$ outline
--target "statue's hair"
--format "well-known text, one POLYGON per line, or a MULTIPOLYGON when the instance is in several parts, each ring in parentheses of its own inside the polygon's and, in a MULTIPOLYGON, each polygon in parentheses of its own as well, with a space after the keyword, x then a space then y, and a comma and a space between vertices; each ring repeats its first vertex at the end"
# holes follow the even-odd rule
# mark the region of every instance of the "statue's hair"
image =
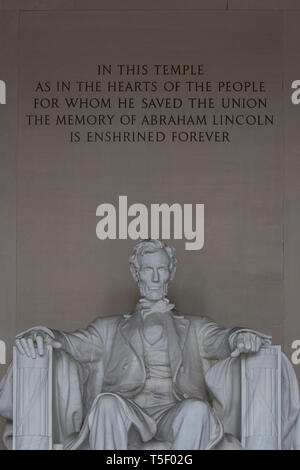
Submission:
POLYGON ((161 249, 163 249, 167 254, 170 260, 169 267, 171 273, 173 278, 175 274, 177 261, 175 255, 175 248, 167 245, 164 241, 158 240, 149 239, 147 240, 143 240, 137 243, 135 247, 132 255, 129 259, 130 266, 130 270, 135 280, 139 279, 138 278, 138 272, 140 268, 139 257, 143 256, 146 253, 153 253, 161 249))

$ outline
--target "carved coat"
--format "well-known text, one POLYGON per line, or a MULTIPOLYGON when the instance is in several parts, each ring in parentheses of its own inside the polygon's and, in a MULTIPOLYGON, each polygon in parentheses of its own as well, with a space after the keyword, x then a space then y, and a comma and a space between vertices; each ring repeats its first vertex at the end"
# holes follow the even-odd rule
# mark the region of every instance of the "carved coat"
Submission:
MULTIPOLYGON (((126 398, 132 398, 142 390, 146 379, 146 374, 143 357, 143 347, 140 332, 142 318, 138 311, 128 315, 97 318, 85 329, 66 334, 52 329, 57 340, 63 344, 63 349, 67 351, 77 360, 89 369, 88 379, 89 383, 88 390, 90 395, 87 399, 88 407, 99 392, 110 392, 119 393, 126 398)), ((224 359, 230 355, 229 335, 238 329, 224 329, 206 317, 190 316, 184 316, 174 311, 163 313, 166 317, 166 328, 170 361, 174 387, 174 394, 179 399, 189 398, 193 397, 207 400, 208 396, 204 378, 208 360, 224 359)))

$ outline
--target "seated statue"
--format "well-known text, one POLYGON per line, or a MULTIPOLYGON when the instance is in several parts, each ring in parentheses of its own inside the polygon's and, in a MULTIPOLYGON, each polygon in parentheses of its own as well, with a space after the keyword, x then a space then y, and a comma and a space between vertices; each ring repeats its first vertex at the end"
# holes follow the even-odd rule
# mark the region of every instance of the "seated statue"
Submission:
MULTIPOLYGON (((54 425, 57 442, 62 442, 65 449, 132 449, 140 443, 146 443, 154 439, 158 442, 168 442, 171 449, 240 449, 239 436, 230 434, 230 421, 220 410, 220 382, 228 379, 228 365, 233 367, 240 354, 252 355, 271 342, 270 336, 245 328, 225 329, 207 317, 180 314, 167 298, 168 284, 174 277, 176 269, 175 250, 158 239, 138 242, 130 259, 130 270, 139 287, 140 298, 133 312, 129 314, 97 318, 87 328, 70 333, 37 326, 18 335, 15 342, 18 352, 33 359, 45 353, 45 345, 50 344, 54 349, 54 425), (222 365, 209 376, 209 367, 214 363, 222 365), (215 391, 213 381, 218 382, 215 391)), ((282 411, 285 418, 284 432, 288 448, 295 447, 294 431, 298 425, 299 405, 297 382, 291 365, 285 359, 283 370, 287 409, 282 411)), ((12 366, 0 384, 0 414, 8 419, 4 440, 7 446, 11 447, 12 393, 12 366)), ((230 401, 229 412, 239 420, 240 416, 234 408, 235 385, 233 381, 225 391, 226 399, 230 401)))

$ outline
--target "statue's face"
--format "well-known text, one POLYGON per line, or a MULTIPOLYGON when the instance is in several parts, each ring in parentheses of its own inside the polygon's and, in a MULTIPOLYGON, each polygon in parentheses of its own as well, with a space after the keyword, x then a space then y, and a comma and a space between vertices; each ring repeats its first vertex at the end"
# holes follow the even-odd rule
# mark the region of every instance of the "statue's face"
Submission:
POLYGON ((141 296, 149 300, 155 301, 163 299, 167 295, 168 287, 168 283, 171 277, 169 266, 170 262, 169 258, 165 250, 161 249, 153 253, 145 253, 139 260, 140 268, 138 278, 138 283, 141 296))

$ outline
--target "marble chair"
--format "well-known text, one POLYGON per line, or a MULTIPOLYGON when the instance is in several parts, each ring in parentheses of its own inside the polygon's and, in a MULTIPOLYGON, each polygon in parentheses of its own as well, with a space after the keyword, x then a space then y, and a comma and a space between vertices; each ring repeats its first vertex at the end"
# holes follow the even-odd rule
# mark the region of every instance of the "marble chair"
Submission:
MULTIPOLYGON (((224 374, 224 365, 229 365, 228 360, 222 361, 209 365, 206 376, 213 394, 213 405, 221 420, 224 424, 225 432, 229 432, 239 439, 244 449, 281 449, 281 350, 280 346, 267 345, 254 355, 242 356, 234 360, 235 366, 235 382, 239 382, 239 387, 233 384, 227 373, 225 382, 220 386, 220 374, 224 374), (222 396, 235 393, 238 410, 235 410, 234 418, 228 417, 228 406, 222 402, 222 396), (227 390, 232 386, 234 391, 227 390)), ((55 354, 49 345, 44 356, 33 359, 21 354, 14 347, 13 366, 13 449, 62 449, 64 442, 56 442, 54 428, 53 409, 54 389, 52 381, 53 373, 53 365, 55 354)), ((171 443, 154 441, 146 443, 136 443, 130 449, 171 449, 171 443)))

